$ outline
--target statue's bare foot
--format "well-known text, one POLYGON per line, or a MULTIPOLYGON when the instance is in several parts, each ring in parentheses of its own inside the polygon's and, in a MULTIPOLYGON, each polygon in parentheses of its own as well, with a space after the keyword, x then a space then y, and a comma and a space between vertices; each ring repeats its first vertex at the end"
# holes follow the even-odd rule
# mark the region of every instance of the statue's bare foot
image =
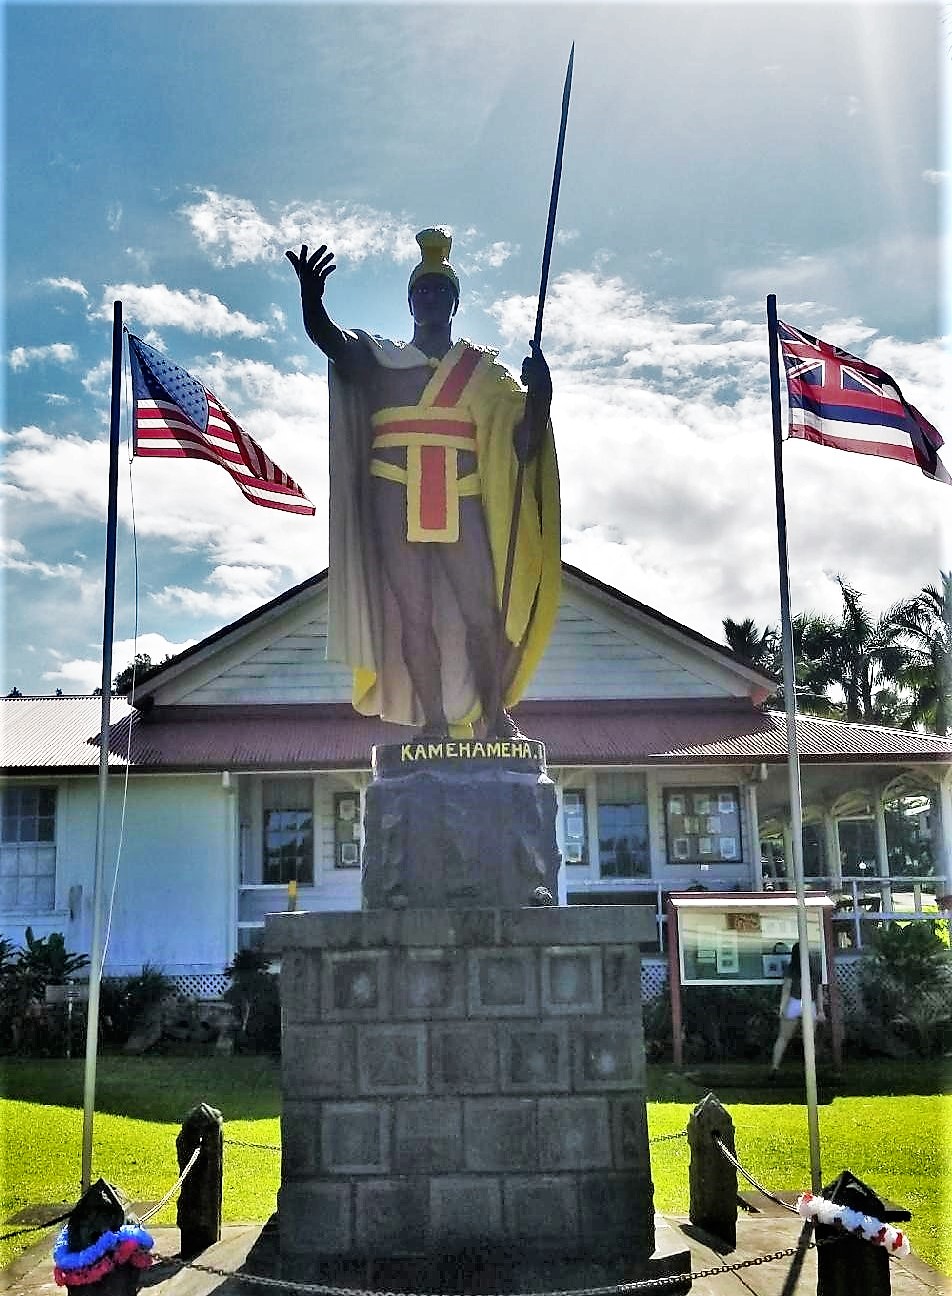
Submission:
POLYGON ((419 733, 420 739, 433 740, 444 740, 449 737, 449 731, 448 724, 445 718, 442 718, 425 722, 419 733))

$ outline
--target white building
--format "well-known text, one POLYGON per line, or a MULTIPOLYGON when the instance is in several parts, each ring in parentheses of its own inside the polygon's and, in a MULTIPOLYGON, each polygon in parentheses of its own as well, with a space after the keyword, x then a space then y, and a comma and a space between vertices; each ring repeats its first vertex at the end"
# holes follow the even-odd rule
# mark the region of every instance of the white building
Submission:
MULTIPOLYGON (((325 659, 327 574, 320 573, 139 679, 132 699, 113 699, 106 846, 107 891, 118 864, 106 972, 116 975, 156 964, 194 990, 217 989, 234 951, 257 940, 265 913, 288 907, 288 882, 296 880, 299 909, 358 909, 361 806, 373 743, 400 741, 409 731, 358 716, 349 705, 350 673, 325 659)), ((544 740, 560 804, 561 900, 570 903, 648 903, 661 917, 664 892, 691 888, 757 890, 764 886, 761 837, 789 836, 785 718, 763 707, 777 684, 723 647, 566 564, 561 608, 554 634, 517 717, 525 733, 544 740)), ((0 934, 20 944, 27 925, 39 936, 61 930, 72 950, 88 951, 91 940, 100 702, 96 697, 11 697, 2 701, 3 816, 0 849, 0 934)), ((803 717, 799 722, 805 823, 819 828, 823 849, 818 884, 842 890, 837 822, 861 813, 875 826, 876 877, 887 910, 890 906, 884 803, 911 793, 930 795, 937 878, 921 883, 941 896, 952 892, 952 739, 803 717)))

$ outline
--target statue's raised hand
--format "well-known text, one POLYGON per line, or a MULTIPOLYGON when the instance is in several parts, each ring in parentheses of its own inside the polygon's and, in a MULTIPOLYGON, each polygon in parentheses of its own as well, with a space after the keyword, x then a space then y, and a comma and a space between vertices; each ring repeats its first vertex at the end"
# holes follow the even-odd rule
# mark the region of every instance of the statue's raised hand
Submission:
POLYGON ((336 268, 332 254, 325 245, 319 246, 313 253, 309 254, 308 245, 302 245, 300 254, 296 255, 293 251, 287 251, 286 256, 292 265, 300 281, 302 296, 306 301, 318 301, 322 299, 327 278, 336 268))

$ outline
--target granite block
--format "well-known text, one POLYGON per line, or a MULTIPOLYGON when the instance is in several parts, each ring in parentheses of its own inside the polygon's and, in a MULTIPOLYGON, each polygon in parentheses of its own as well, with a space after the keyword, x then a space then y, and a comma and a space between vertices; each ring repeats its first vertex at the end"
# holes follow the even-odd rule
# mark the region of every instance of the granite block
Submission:
POLYGON ((645 907, 618 905, 580 905, 545 908, 526 908, 500 911, 499 944, 512 946, 549 945, 571 946, 576 945, 632 944, 647 943, 655 939, 654 914, 645 907))
POLYGON ((311 1097, 344 1097, 354 1092, 356 1072, 354 1027, 349 1025, 288 1025, 283 1029, 281 1062, 283 1092, 291 1099, 311 1097))
POLYGON ((568 1091, 570 1085, 569 1037, 565 1022, 550 1022, 545 1024, 514 1022, 500 1022, 498 1026, 500 1057, 500 1086, 503 1092, 547 1093, 568 1091))
POLYGON ((510 1017, 535 1015, 538 1008, 537 968, 532 951, 514 951, 474 950, 469 953, 469 1015, 476 1017, 510 1017))
POLYGON ((394 1000, 394 1017, 414 1019, 463 1018, 465 1014, 465 961, 458 951, 450 949, 410 949, 397 963, 395 971, 394 1000))
POLYGON ((344 1254, 351 1250, 353 1241, 352 1194, 350 1185, 346 1183, 312 1182, 308 1183, 284 1183, 280 1189, 278 1212, 282 1255, 317 1255, 344 1254))
POLYGON ((364 1024, 357 1027, 357 1064, 358 1092, 362 1095, 422 1094, 426 1091, 427 1075, 426 1029, 423 1023, 404 1023, 379 1026, 364 1024))
POLYGON ((425 1248, 429 1199, 428 1185, 426 1179, 386 1179, 361 1182, 356 1185, 355 1232, 360 1255, 367 1257, 392 1257, 421 1254, 425 1248))
POLYGON ((641 962, 640 953, 636 948, 608 946, 603 950, 603 1002, 606 1015, 623 1017, 640 1022, 642 1010, 641 997, 641 962))
POLYGON ((612 1147, 614 1167, 619 1170, 639 1169, 650 1175, 650 1160, 646 1108, 643 1100, 636 1098, 610 1098, 612 1147))
POLYGON ((535 1101, 527 1098, 469 1098, 464 1101, 464 1161, 467 1171, 488 1171, 526 1170, 535 1168, 538 1160, 535 1101))
POLYGON ((555 1251, 569 1255, 577 1250, 580 1231, 577 1187, 574 1175, 508 1176, 504 1181, 504 1219, 507 1236, 511 1242, 526 1250, 555 1251))
POLYGON ((292 1179, 305 1177, 319 1173, 321 1160, 320 1145, 321 1115, 320 1104, 312 1102, 296 1102, 285 1098, 282 1105, 281 1120, 281 1152, 282 1182, 292 1179))
POLYGON ((462 1102, 451 1098, 440 1099, 432 1098, 421 1101, 411 1100, 397 1103, 395 1108, 394 1169, 398 1174, 441 1174, 462 1169, 463 1153, 462 1128, 462 1102))
POLYGON ((389 1105, 366 1102, 324 1103, 321 1114, 321 1156, 323 1173, 334 1175, 357 1175, 386 1173, 390 1168, 390 1137, 391 1113, 389 1105))
POLYGON ((281 1004, 284 1021, 288 1023, 308 1022, 317 1023, 321 1017, 320 974, 320 955, 313 951, 291 950, 282 957, 280 979, 281 1004))
POLYGON ((326 1021, 358 1020, 380 1021, 390 1017, 390 955, 383 951, 341 952, 332 951, 324 954, 322 968, 322 1012, 326 1021))
POLYGON ((579 1197, 582 1244, 601 1249, 605 1254, 650 1255, 654 1248, 653 1188, 649 1176, 634 1174, 612 1173, 583 1175, 579 1179, 579 1197))
POLYGON ((503 1236, 501 1188, 498 1179, 488 1176, 457 1176, 447 1175, 430 1180, 430 1231, 428 1241, 431 1252, 437 1253, 466 1248, 476 1248, 499 1242, 503 1236))
POLYGON ((573 1025, 574 1046, 573 1051, 573 1084, 577 1091, 625 1090, 643 1092, 645 1085, 645 1065, 643 1039, 640 1030, 633 1028, 630 1022, 613 1020, 609 1022, 583 1021, 573 1025))
POLYGON ((541 964, 541 1003, 543 1013, 555 1015, 579 1014, 600 1014, 602 1010, 602 962, 600 948, 555 948, 543 949, 541 964))
POLYGON ((568 1170, 611 1169, 612 1161, 608 1101, 603 1097, 570 1097, 572 1098, 540 1099, 538 1113, 540 1166, 545 1170, 568 1170))
POLYGON ((498 1086, 497 1028, 493 1022, 447 1023, 435 1023, 430 1029, 430 1085, 434 1093, 470 1094, 495 1092, 498 1086))

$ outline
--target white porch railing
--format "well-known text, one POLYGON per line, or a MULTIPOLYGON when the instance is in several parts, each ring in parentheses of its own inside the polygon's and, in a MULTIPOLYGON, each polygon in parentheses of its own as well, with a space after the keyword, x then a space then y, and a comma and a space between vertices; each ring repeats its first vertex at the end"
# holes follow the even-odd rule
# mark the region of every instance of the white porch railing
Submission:
MULTIPOLYGON (((820 876, 809 876, 805 882, 810 890, 826 890, 837 902, 833 916, 834 934, 840 949, 858 951, 864 947, 864 926, 868 933, 870 923, 876 924, 952 918, 952 886, 947 879, 938 877, 906 876, 887 877, 871 876, 836 879, 820 876)), ((637 893, 644 895, 646 904, 653 898, 659 951, 665 951, 666 919, 665 896, 675 888, 670 882, 647 879, 613 879, 600 882, 585 881, 567 884, 567 898, 577 904, 583 895, 589 903, 598 903, 598 897, 637 893)), ((789 879, 765 879, 765 891, 793 889, 789 879)))

